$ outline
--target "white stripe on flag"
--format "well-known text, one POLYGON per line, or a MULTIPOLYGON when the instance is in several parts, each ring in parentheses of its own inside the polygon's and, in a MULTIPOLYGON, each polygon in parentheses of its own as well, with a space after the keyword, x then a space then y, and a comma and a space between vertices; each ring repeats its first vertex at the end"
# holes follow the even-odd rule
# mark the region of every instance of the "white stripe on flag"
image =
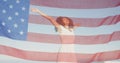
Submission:
POLYGON ((14 57, 6 55, 2 55, 1 53, 0 58, 0 62, 5 63, 55 63, 57 62, 53 62, 47 61, 49 62, 45 61, 38 61, 26 60, 14 57))
MULTIPOLYGON (((2 55, 1 53, 0 57, 0 61, 4 63, 11 63, 9 62, 14 63, 55 63, 57 62, 47 61, 49 62, 45 61, 38 61, 26 60, 18 58, 5 55, 2 55), (6 58, 7 58, 7 59, 6 60, 6 58)), ((107 61, 104 63, 120 63, 120 60, 113 60, 111 61, 107 61)), ((95 61, 97 62, 90 62, 93 63, 102 63, 104 62, 99 62, 95 61)))
MULTIPOLYGON (((47 14, 51 16, 65 16, 70 17, 83 18, 104 18, 105 17, 119 15, 120 13, 120 6, 111 8, 97 9, 69 9, 55 8, 48 7, 38 6, 32 5, 29 7, 33 8, 37 8, 41 10, 47 14)), ((30 11, 30 14, 34 14, 37 15, 39 14, 33 13, 30 11)))
MULTIPOLYGON (((120 27, 119 29, 120 25, 120 21, 119 23, 112 25, 105 25, 98 27, 78 27, 75 31, 75 35, 87 36, 94 35, 106 34, 110 34, 116 31, 120 31, 120 27)), ((55 35, 59 33, 55 32, 55 28, 51 25, 47 25, 35 24, 29 23, 28 29, 29 27, 28 31, 30 32, 37 33, 50 34, 55 34, 55 35)))

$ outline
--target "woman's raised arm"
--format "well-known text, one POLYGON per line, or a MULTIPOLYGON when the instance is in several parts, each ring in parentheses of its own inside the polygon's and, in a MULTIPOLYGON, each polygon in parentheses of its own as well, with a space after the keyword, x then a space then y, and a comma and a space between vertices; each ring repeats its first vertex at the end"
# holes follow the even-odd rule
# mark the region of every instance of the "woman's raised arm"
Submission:
POLYGON ((57 23, 55 19, 50 16, 49 16, 38 9, 36 8, 32 8, 31 11, 34 12, 38 13, 42 16, 49 20, 54 26, 58 28, 59 24, 57 23))
POLYGON ((77 29, 76 28, 81 26, 81 24, 77 24, 79 23, 75 24, 74 25, 73 29, 77 29))

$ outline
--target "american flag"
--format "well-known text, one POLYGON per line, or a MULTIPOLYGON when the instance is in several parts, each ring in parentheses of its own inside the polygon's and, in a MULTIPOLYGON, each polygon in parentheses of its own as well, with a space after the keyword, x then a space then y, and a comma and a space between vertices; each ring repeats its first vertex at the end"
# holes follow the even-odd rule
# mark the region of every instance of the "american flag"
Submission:
MULTIPOLYGON (((75 31, 75 51, 77 63, 88 63, 105 61, 114 60, 120 59, 120 0, 0 0, 0 62, 5 63, 58 63, 57 60, 57 56, 59 52, 59 48, 61 47, 61 43, 60 38, 58 34, 55 30, 53 25, 46 19, 40 15, 36 13, 31 12, 30 9, 33 8, 37 8, 41 10, 50 16, 52 16, 55 20, 58 16, 62 16, 69 17, 73 20, 74 23, 78 23, 81 25, 75 31)), ((69 50, 62 54, 68 55, 72 54, 69 50)), ((70 43, 66 43, 63 45, 70 45, 70 43)), ((72 58, 68 58, 66 59, 70 59, 72 58)))
POLYGON ((1 15, 0 22, 0 28, 1 26, 0 30, 0 34, 3 36, 15 39, 24 40, 26 39, 28 26, 28 21, 29 11, 28 13, 29 10, 29 0, 24 1, 14 0, 13 1, 7 0, 0 0, 0 9, 1 7, 0 12, 0 17, 1 15), (28 3, 26 3, 27 1, 28 3))

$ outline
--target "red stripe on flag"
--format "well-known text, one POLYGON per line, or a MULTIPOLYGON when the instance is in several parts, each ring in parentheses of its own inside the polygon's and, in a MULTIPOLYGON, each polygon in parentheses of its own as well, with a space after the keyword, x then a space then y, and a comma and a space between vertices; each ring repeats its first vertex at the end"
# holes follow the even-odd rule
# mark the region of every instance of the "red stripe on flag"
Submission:
MULTIPOLYGON (((115 24, 119 22, 120 22, 120 15, 116 15, 118 16, 112 16, 104 18, 71 18, 74 22, 75 23, 79 23, 82 25, 80 26, 89 27, 94 27, 102 25, 108 25, 115 24)), ((46 19, 39 15, 40 16, 36 15, 30 15, 29 20, 30 23, 41 24, 51 25, 51 23, 46 19)), ((56 19, 56 17, 52 17, 55 19, 56 19)))
POLYGON ((52 7, 63 8, 71 8, 82 9, 80 8, 84 9, 88 9, 97 8, 95 9, 100 8, 107 8, 112 7, 119 6, 120 2, 120 0, 31 0, 31 4, 33 5, 44 6, 52 7))
MULTIPOLYGON (((41 52, 27 51, 17 49, 5 46, 1 46, 0 44, 0 51, 1 49, 0 54, 3 54, 15 57, 28 60, 41 61, 57 61, 58 53, 51 53, 47 52, 41 52)), ((79 62, 88 63, 88 62, 97 61, 102 61, 109 60, 120 59, 120 50, 116 51, 112 51, 106 52, 102 52, 94 54, 88 54, 74 53, 59 53, 60 54, 67 56, 66 55, 68 56, 72 54, 76 54, 76 57, 79 62)))
MULTIPOLYGON (((75 36, 75 43, 78 44, 100 44, 107 43, 111 41, 113 41, 120 40, 120 31, 116 32, 115 32, 111 34, 102 35, 90 36, 75 36)), ((28 37, 27 40, 29 41, 38 42, 51 43, 56 43, 60 44, 61 43, 60 36, 58 35, 53 35, 45 34, 31 33, 32 32, 28 33, 28 37)), ((67 40, 69 41, 64 44, 71 44, 72 38, 70 41, 70 36, 66 38, 66 37, 65 35, 65 40, 67 40)), ((64 38, 63 39, 64 41, 64 38)))

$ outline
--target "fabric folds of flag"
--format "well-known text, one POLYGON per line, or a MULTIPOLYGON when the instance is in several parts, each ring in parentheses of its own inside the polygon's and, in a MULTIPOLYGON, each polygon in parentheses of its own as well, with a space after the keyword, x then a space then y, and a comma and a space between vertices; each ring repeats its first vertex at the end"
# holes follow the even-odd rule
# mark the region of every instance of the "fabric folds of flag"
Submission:
POLYGON ((73 60, 72 55, 75 54, 77 63, 89 63, 107 61, 112 60, 116 60, 120 59, 120 8, 120 0, 0 0, 0 62, 7 63, 14 63, 18 62, 23 63, 59 63, 58 59, 58 55, 67 56, 66 57, 62 57, 66 59, 61 59, 62 63, 75 63, 71 61, 73 60), (31 12, 30 10, 31 8, 35 8, 39 9, 48 15, 54 18, 55 19, 60 16, 63 16, 68 17, 73 20, 74 23, 80 24, 80 27, 79 27, 74 30, 75 36, 74 45, 75 51, 73 52, 70 51, 70 46, 74 44, 70 42, 73 39, 69 38, 65 38, 63 39, 68 41, 68 42, 61 43, 61 39, 59 35, 55 30, 54 26, 50 23, 51 22, 40 15, 36 13, 31 12), (68 47, 68 50, 61 52, 59 50, 61 47, 61 45, 68 47))

